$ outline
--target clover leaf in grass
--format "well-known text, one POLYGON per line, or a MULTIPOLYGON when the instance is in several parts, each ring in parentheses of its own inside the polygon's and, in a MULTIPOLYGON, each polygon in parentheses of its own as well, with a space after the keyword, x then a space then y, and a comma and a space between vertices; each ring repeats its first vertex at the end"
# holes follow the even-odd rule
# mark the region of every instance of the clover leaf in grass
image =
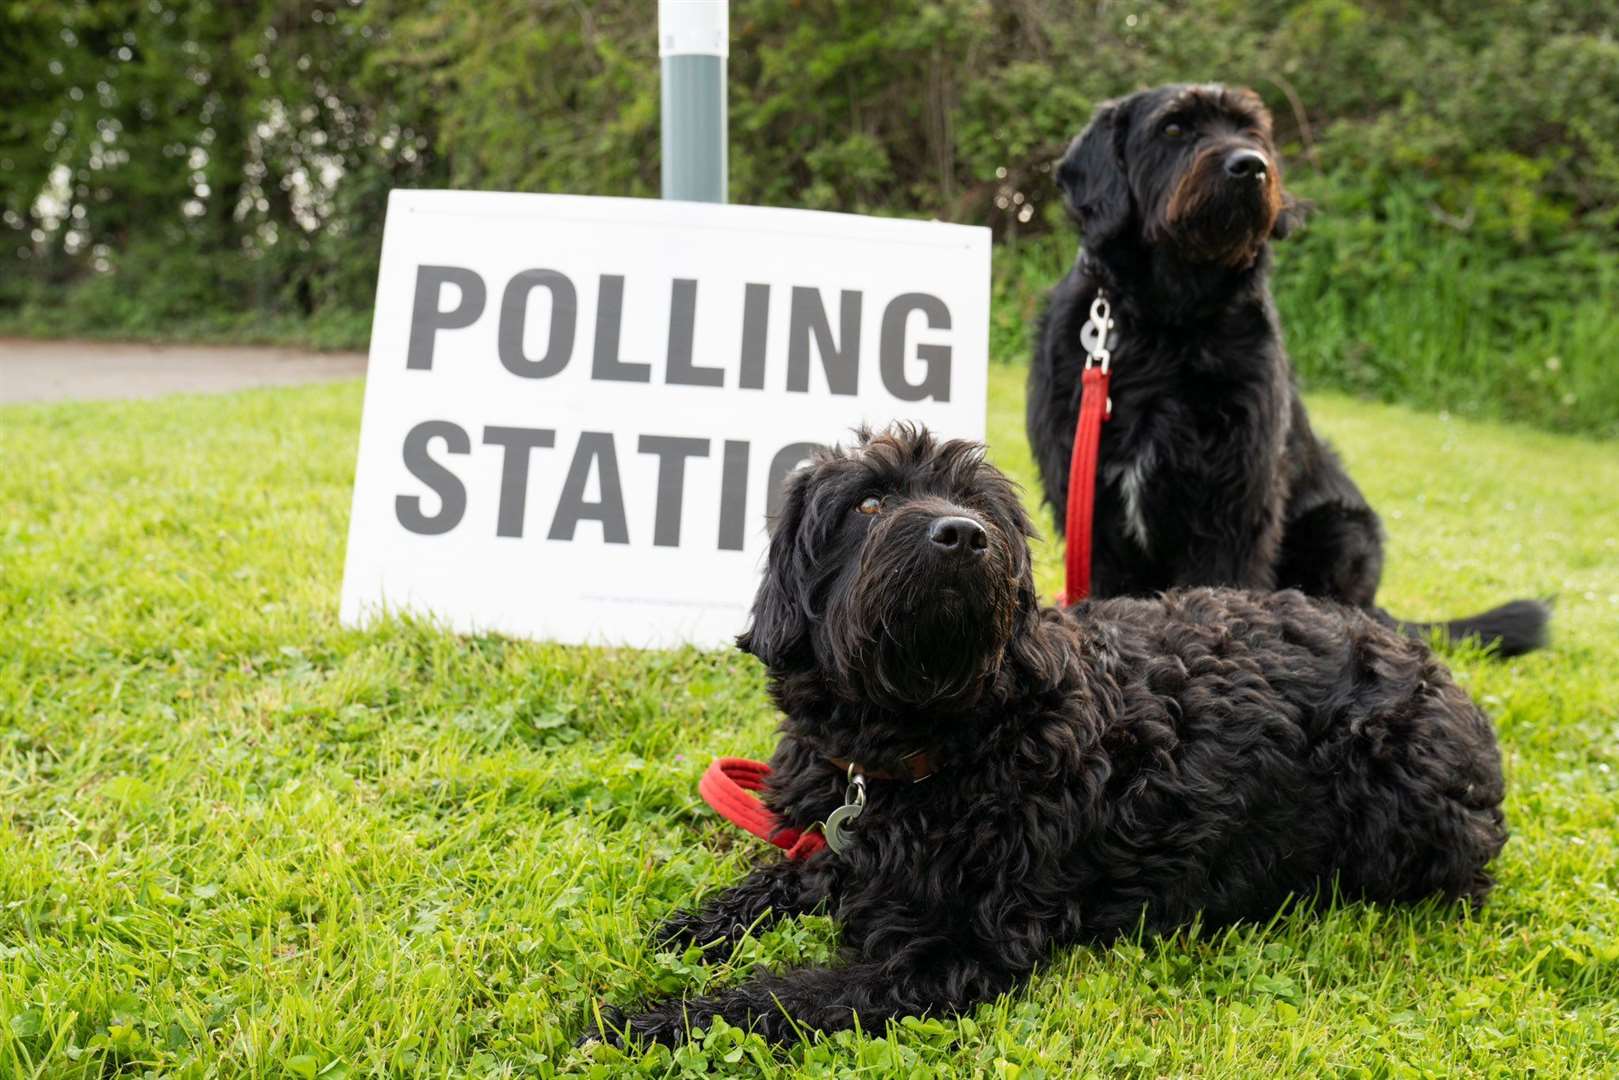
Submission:
POLYGON ((36 1007, 23 1010, 10 1018, 9 1026, 13 1036, 19 1039, 31 1038, 40 1034, 44 1028, 44 1016, 42 1010, 36 1007))

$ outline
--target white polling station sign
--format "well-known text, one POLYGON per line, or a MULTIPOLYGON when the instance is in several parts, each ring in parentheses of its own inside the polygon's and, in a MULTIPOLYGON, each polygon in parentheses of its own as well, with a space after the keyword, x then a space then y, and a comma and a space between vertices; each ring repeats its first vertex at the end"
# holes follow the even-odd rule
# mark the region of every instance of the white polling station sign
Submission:
POLYGON ((943 435, 983 439, 986 411, 990 235, 984 228, 781 209, 593 197, 404 190, 392 192, 385 227, 342 597, 342 621, 353 626, 384 610, 426 615, 451 628, 577 643, 646 646, 723 645, 744 627, 766 548, 766 522, 785 476, 814 445, 847 440, 851 427, 917 420, 943 435))

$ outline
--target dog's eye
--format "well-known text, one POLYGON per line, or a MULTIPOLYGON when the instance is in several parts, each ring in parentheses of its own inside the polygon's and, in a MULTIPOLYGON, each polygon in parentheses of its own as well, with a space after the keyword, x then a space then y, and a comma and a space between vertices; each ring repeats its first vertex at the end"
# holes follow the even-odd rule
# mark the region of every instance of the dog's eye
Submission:
POLYGON ((1171 122, 1165 125, 1162 129, 1162 133, 1167 139, 1177 140, 1182 138, 1186 134, 1184 127, 1178 123, 1171 122))
POLYGON ((881 511, 882 505, 881 498, 874 496, 868 496, 856 506, 857 512, 867 515, 873 515, 877 514, 881 511))

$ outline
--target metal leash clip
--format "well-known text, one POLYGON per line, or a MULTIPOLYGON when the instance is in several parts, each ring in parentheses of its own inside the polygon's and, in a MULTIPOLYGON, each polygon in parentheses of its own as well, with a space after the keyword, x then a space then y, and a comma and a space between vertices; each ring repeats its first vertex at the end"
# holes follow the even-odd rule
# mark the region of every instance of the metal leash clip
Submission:
POLYGON ((823 833, 828 846, 834 853, 843 853, 852 838, 844 832, 864 812, 866 800, 865 778, 851 762, 848 772, 849 783, 845 795, 845 802, 828 817, 823 828, 823 833))
POLYGON ((1104 373, 1109 370, 1111 355, 1111 337, 1114 324, 1111 315, 1110 303, 1099 290, 1090 308, 1089 319, 1081 329, 1080 340, 1087 353, 1085 364, 1086 370, 1098 364, 1104 373))

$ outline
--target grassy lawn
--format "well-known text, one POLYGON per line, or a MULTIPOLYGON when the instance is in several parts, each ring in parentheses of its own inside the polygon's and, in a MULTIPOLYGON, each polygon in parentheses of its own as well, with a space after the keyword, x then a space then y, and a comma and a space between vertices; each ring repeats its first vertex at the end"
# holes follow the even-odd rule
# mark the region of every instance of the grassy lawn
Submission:
MULTIPOLYGON (((749 968, 825 958, 835 938, 824 918, 768 932, 713 969, 648 949, 643 934, 670 906, 736 878, 762 845, 723 825, 696 798, 696 777, 715 754, 766 755, 774 726, 757 663, 739 655, 605 652, 447 635, 404 622, 355 633, 337 626, 337 602, 361 391, 349 384, 218 398, 0 409, 0 1076, 660 1075, 1307 1076, 1591 1076, 1619 1074, 1619 457, 1609 444, 1320 397, 1312 407, 1385 517, 1392 538, 1385 603, 1402 616, 1460 615, 1514 595, 1558 594, 1554 648, 1510 664, 1458 653, 1458 675, 1498 722, 1509 774, 1512 839, 1497 865, 1500 887, 1482 915, 1355 906, 1282 915, 1270 925, 1064 953, 1026 990, 959 1019, 911 1020, 887 1037, 843 1036, 781 1054, 723 1029, 676 1055, 571 1050, 588 1006, 738 980, 749 968)), ((997 462, 1031 481, 1021 429, 1021 368, 995 369, 990 432, 997 462)), ((1045 546, 1042 582, 1056 590, 1057 550, 1045 546)))

